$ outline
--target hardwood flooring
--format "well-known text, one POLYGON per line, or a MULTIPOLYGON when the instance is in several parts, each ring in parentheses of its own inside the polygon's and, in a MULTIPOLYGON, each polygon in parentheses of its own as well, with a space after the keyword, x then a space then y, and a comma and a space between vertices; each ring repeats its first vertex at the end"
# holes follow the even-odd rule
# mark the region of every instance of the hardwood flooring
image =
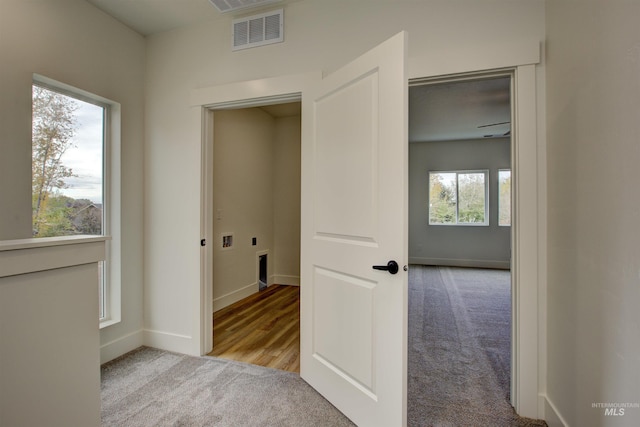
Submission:
POLYGON ((300 361, 300 295, 298 286, 273 285, 265 290, 248 297, 214 313, 213 322, 213 351, 209 355, 299 373, 300 361))

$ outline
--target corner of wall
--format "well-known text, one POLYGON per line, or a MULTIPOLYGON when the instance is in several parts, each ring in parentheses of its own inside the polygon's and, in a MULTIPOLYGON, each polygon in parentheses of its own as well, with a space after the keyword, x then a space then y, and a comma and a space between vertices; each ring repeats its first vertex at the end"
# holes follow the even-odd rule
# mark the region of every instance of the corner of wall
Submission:
POLYGON ((141 329, 118 338, 100 346, 100 363, 103 364, 123 355, 143 345, 144 345, 143 336, 143 330, 141 329))
POLYGON ((291 286, 300 286, 300 277, 298 276, 290 275, 274 274, 271 279, 271 283, 275 284, 291 286))
POLYGON ((550 399, 546 394, 539 395, 540 405, 543 409, 544 413, 544 419, 549 427, 570 427, 568 423, 566 422, 550 399))

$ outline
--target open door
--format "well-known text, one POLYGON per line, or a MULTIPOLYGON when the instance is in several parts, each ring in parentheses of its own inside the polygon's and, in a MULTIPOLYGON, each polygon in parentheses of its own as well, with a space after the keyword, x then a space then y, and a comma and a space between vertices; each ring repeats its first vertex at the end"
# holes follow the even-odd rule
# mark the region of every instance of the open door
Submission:
POLYGON ((408 166, 407 103, 408 83, 405 71, 406 33, 402 32, 322 80, 319 85, 303 95, 301 258, 301 376, 357 425, 390 427, 406 425, 407 275, 406 269, 408 241, 407 186, 408 166))

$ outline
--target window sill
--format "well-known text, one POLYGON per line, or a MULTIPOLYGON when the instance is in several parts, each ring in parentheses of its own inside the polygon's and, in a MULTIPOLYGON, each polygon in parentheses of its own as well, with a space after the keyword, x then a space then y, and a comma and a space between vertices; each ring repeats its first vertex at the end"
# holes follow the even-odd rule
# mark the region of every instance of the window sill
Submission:
POLYGON ((121 322, 121 320, 117 319, 108 319, 106 320, 100 321, 99 328, 100 329, 101 329, 117 324, 121 322))

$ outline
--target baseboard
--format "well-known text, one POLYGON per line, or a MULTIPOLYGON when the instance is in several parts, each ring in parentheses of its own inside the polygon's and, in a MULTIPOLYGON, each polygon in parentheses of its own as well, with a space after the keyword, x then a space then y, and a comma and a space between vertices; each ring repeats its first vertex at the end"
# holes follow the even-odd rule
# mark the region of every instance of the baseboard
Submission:
POLYGON ((287 275, 274 275, 272 279, 272 283, 275 284, 287 285, 292 286, 300 286, 300 278, 299 276, 287 275))
MULTIPOLYGON (((183 335, 160 331, 147 329, 143 331, 144 345, 151 347, 174 352, 198 356, 200 355, 198 350, 198 354, 194 354, 194 339, 190 336, 183 335)), ((198 346, 199 344, 199 337, 198 339, 198 346)))
POLYGON ((510 269, 510 261, 494 260, 459 259, 432 258, 410 257, 408 262, 411 264, 444 266, 461 267, 483 268, 498 269, 503 269, 507 270, 510 269))
POLYGON ((215 312, 232 304, 255 293, 259 291, 259 287, 258 283, 253 283, 237 290, 214 299, 213 302, 213 311, 215 312))
POLYGON ((100 364, 103 364, 127 353, 143 345, 144 341, 143 336, 143 330, 141 329, 100 346, 100 364))
POLYGON ((549 427, 570 427, 569 425, 560 414, 556 407, 550 400, 547 395, 540 395, 541 399, 543 399, 544 411, 544 418, 546 422, 549 427))

